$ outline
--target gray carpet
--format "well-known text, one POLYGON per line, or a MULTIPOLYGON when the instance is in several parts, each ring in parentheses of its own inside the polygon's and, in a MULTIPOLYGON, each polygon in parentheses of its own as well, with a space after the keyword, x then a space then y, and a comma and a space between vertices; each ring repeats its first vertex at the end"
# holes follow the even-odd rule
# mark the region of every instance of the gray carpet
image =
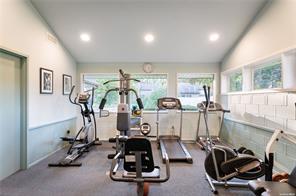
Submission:
MULTIPOLYGON (((132 196, 136 195, 136 185, 132 183, 114 182, 105 174, 109 170, 111 161, 106 158, 109 153, 113 152, 111 144, 104 142, 102 146, 95 147, 85 156, 79 160, 84 164, 80 167, 66 168, 50 168, 46 166, 50 162, 54 162, 64 155, 64 149, 58 152, 27 170, 18 172, 0 182, 0 195, 3 196, 95 196, 132 196)), ((204 176, 203 162, 205 155, 195 144, 186 144, 194 160, 194 164, 180 163, 171 163, 171 177, 168 182, 161 184, 150 184, 150 196, 160 196, 164 195, 177 196, 202 196, 213 195, 210 190, 209 186, 204 176)), ((242 195, 244 196, 253 194, 247 189, 241 188, 231 188, 227 189, 219 188, 219 195, 235 196, 242 195)), ((160 154, 156 147, 156 143, 153 143, 154 153, 154 158, 157 165, 163 166, 160 162, 160 154)))

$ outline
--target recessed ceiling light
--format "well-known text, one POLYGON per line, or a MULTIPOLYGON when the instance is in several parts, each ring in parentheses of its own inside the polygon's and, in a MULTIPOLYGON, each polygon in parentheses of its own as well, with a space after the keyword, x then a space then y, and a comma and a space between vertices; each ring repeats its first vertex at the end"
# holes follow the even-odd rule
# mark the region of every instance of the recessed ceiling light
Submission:
POLYGON ((90 40, 90 35, 86 33, 82 33, 80 36, 80 39, 85 42, 89 42, 90 40))
POLYGON ((147 43, 150 43, 154 41, 154 35, 150 34, 146 34, 144 38, 147 43))
POLYGON ((211 33, 209 37, 209 40, 213 42, 217 41, 220 37, 221 36, 217 33, 211 33))

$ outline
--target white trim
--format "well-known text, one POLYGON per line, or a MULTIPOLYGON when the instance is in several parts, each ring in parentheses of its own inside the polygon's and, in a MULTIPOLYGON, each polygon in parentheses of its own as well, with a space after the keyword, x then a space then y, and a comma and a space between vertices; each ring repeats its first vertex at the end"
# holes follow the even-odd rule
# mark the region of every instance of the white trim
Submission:
MULTIPOLYGON (((168 96, 169 92, 169 82, 170 84, 169 77, 169 73, 153 73, 155 72, 149 73, 139 72, 137 73, 127 73, 131 75, 141 75, 145 76, 150 75, 166 75, 167 85, 166 92, 166 96, 168 96)), ((118 80, 119 78, 119 73, 115 72, 111 73, 97 72, 95 73, 80 73, 80 78, 81 76, 80 83, 81 89, 84 89, 83 81, 84 75, 109 75, 107 74, 114 75, 118 75, 118 80)), ((151 112, 149 111, 154 112, 156 113, 156 109, 154 110, 145 110, 145 107, 143 111, 147 112, 145 111, 151 112)), ((111 108, 114 109, 116 110, 109 113, 112 113, 117 114, 117 107, 115 108, 111 108)), ((95 110, 95 113, 99 113, 99 110, 95 110)), ((106 110, 108 110, 107 107, 106 110)))
POLYGON ((239 68, 226 74, 224 74, 227 78, 227 92, 231 93, 234 92, 242 92, 243 90, 243 85, 244 80, 243 75, 243 67, 239 68), (242 77, 242 83, 241 81, 242 85, 241 88, 242 90, 238 91, 230 91, 230 85, 231 87, 230 83, 230 79, 231 75, 236 74, 238 73, 241 73, 242 77))
MULTIPOLYGON (((254 73, 255 69, 261 68, 265 67, 265 64, 272 61, 279 60, 281 64, 281 73, 282 87, 284 86, 283 82, 284 72, 283 74, 282 63, 282 54, 288 53, 292 53, 296 52, 296 46, 295 46, 280 50, 269 55, 263 56, 265 57, 258 58, 254 60, 249 62, 229 69, 222 72, 221 73, 221 77, 226 76, 227 78, 226 83, 227 81, 226 87, 227 85, 228 89, 226 89, 227 94, 232 93, 237 93, 242 94, 242 92, 247 92, 242 89, 242 91, 232 92, 229 91, 229 83, 230 83, 229 79, 229 75, 236 72, 237 71, 242 70, 243 73, 243 67, 250 67, 252 72, 251 79, 252 83, 251 87, 252 91, 264 90, 268 90, 268 91, 272 90, 276 90, 277 91, 280 89, 283 91, 288 91, 285 89, 281 88, 269 89, 261 89, 255 90, 254 87, 254 73)), ((242 82, 244 85, 244 78, 242 79, 243 81, 242 82)), ((247 93, 251 93, 249 90, 247 93)))
POLYGON ((7 47, 0 45, 0 49, 2 49, 15 54, 15 55, 23 58, 27 58, 28 60, 29 56, 29 55, 23 53, 17 50, 11 49, 7 47))
POLYGON ((28 128, 29 131, 33 131, 33 130, 41 128, 52 125, 60 123, 71 120, 78 118, 75 116, 76 117, 71 117, 61 120, 49 122, 42 125, 33 126, 28 128))
POLYGON ((260 90, 281 89, 283 86, 283 72, 281 56, 275 58, 271 58, 261 63, 252 65, 251 68, 251 74, 252 72, 251 78, 252 84, 251 89, 254 91, 260 90), (255 77, 254 74, 255 76, 255 71, 258 69, 263 69, 269 67, 274 65, 271 65, 267 64, 274 61, 279 61, 280 65, 279 63, 281 70, 281 87, 277 88, 269 88, 255 89, 254 81, 255 77))
POLYGON ((20 168, 23 169, 27 169, 28 167, 27 161, 28 157, 28 151, 27 153, 28 145, 28 137, 27 139, 28 134, 29 114, 29 83, 29 74, 30 56, 17 50, 16 50, 0 45, 0 52, 8 52, 9 54, 18 58, 20 58, 21 69, 20 82, 22 90, 21 91, 21 103, 20 108, 22 112, 22 114, 20 120, 20 128, 21 126, 20 134, 20 140, 21 138, 20 147, 20 168))
POLYGON ((230 68, 225 70, 220 73, 224 74, 228 74, 227 73, 239 68, 241 68, 245 66, 252 65, 256 63, 264 62, 264 61, 275 57, 288 52, 288 53, 293 52, 296 50, 296 45, 293 46, 289 47, 288 47, 284 49, 279 50, 268 55, 263 56, 255 59, 251 60, 250 61, 243 64, 236 66, 235 65, 229 66, 233 68, 230 68))
POLYGON ((262 126, 249 122, 248 122, 244 120, 240 120, 227 116, 225 116, 225 119, 233 122, 238 123, 249 126, 260 129, 270 132, 272 132, 273 134, 274 130, 274 129, 262 126))
MULTIPOLYGON (((248 126, 249 126, 263 130, 269 132, 273 133, 276 130, 274 129, 269 127, 258 125, 254 123, 246 121, 242 119, 242 120, 237 119, 227 116, 225 116, 225 119, 233 122, 242 124, 248 126)), ((287 135, 294 136, 295 138, 296 134, 291 132, 291 130, 284 130, 284 131, 287 135)))
MULTIPOLYGON (((157 114, 157 109, 155 110, 146 110, 145 112, 145 110, 141 113, 146 114, 157 114)), ((163 113, 166 114, 169 112, 165 110, 160 110, 159 113, 163 113)))
POLYGON ((60 147, 54 151, 53 151, 39 159, 29 164, 28 163, 28 168, 29 168, 35 165, 45 159, 54 154, 65 147, 67 145, 63 145, 65 146, 60 147))
MULTIPOLYGON (((176 81, 175 88, 175 97, 179 99, 181 98, 179 97, 178 96, 178 74, 195 74, 200 75, 198 74, 203 75, 201 74, 209 75, 213 75, 213 99, 212 101, 216 102, 217 98, 216 95, 217 95, 219 90, 218 87, 217 83, 218 79, 217 81, 218 74, 213 72, 194 72, 190 73, 186 72, 176 72, 176 76, 175 77, 176 81)), ((187 112, 185 108, 184 114, 185 113, 195 113, 199 111, 195 110, 197 111, 188 110, 187 112)), ((196 108, 196 105, 195 106, 196 108)))
POLYGON ((296 93, 296 89, 285 89, 279 88, 275 88, 273 89, 263 89, 250 91, 246 91, 232 92, 225 93, 221 94, 223 96, 232 95, 236 95, 253 94, 257 94, 274 93, 296 93))

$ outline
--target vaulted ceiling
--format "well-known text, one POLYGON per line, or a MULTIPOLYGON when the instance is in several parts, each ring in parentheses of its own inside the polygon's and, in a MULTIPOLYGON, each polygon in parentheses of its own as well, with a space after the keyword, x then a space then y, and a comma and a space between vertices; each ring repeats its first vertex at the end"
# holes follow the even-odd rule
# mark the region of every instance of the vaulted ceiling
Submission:
POLYGON ((220 62, 229 50, 241 35, 254 17, 266 2, 266 0, 32 0, 32 3, 54 31, 63 44, 78 62, 83 63, 90 62, 94 63, 99 62, 190 62, 211 63, 220 62), (144 41, 143 36, 147 33, 152 33, 155 37, 155 42, 148 44, 144 41), (216 42, 209 42, 208 35, 213 32, 219 33, 220 39, 216 42), (81 41, 80 36, 84 31, 91 36, 91 40, 86 43, 81 41))

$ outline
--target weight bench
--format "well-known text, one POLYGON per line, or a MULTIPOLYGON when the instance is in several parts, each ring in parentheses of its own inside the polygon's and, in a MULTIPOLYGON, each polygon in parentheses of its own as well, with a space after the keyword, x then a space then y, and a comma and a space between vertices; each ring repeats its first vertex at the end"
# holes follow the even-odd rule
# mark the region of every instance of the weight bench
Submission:
POLYGON ((283 195, 296 196, 296 165, 292 172, 289 176, 288 181, 288 183, 277 182, 271 181, 250 181, 248 184, 249 189, 257 196, 261 196, 259 195, 266 196, 274 196, 283 195))

